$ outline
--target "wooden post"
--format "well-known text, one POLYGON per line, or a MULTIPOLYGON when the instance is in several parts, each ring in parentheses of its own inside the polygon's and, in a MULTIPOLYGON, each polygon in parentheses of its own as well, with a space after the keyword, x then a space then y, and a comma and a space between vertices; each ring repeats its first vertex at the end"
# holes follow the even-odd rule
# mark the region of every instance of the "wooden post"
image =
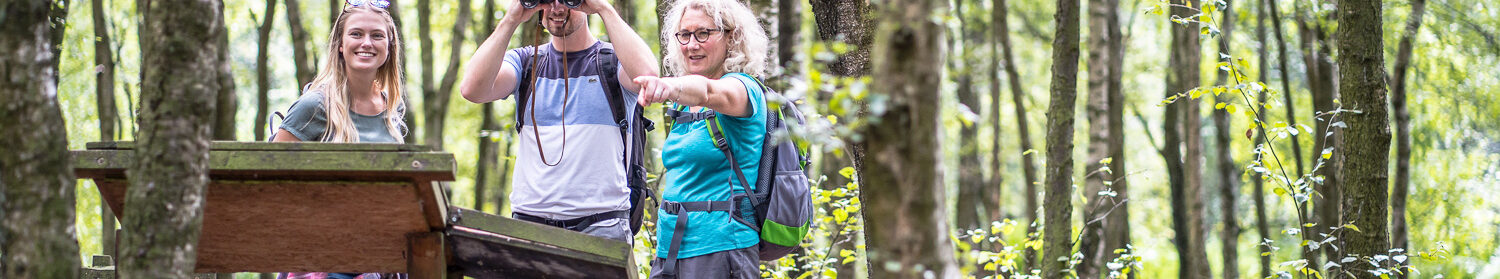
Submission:
POLYGON ((443 236, 440 232, 426 232, 424 233, 416 233, 408 235, 409 254, 407 272, 412 279, 445 279, 447 270, 445 246, 443 236))

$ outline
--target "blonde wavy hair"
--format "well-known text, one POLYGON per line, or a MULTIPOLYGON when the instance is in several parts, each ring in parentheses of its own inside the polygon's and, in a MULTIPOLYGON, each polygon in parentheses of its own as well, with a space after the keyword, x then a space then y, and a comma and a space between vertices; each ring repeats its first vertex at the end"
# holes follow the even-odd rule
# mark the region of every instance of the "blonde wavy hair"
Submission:
POLYGON ((751 10, 739 1, 711 0, 682 0, 676 2, 663 23, 667 25, 661 31, 661 38, 670 43, 662 46, 668 50, 663 60, 668 76, 682 76, 688 74, 682 51, 677 45, 675 34, 679 31, 680 22, 687 9, 700 10, 713 19, 715 25, 726 30, 724 34, 725 43, 728 48, 723 66, 726 73, 739 72, 758 78, 764 78, 769 64, 767 54, 770 43, 767 35, 751 10))
POLYGON ((324 96, 323 102, 328 124, 321 141, 330 142, 359 142, 358 132, 350 116, 349 97, 345 87, 347 82, 346 63, 339 51, 342 41, 347 19, 354 13, 374 13, 382 17, 387 33, 388 50, 387 61, 377 69, 374 89, 385 94, 385 122, 388 133, 400 143, 404 143, 405 125, 403 121, 405 106, 403 99, 401 60, 403 56, 403 47, 392 17, 385 9, 366 6, 345 6, 331 30, 322 65, 323 70, 318 73, 305 92, 321 91, 324 96))

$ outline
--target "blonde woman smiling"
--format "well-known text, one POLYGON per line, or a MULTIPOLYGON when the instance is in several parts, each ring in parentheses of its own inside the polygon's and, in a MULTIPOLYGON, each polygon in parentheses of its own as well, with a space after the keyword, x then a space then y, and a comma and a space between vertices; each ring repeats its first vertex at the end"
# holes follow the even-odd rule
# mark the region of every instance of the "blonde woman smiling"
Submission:
POLYGON ((340 14, 329 37, 328 50, 324 56, 322 69, 311 83, 305 86, 302 96, 289 108, 287 117, 271 140, 276 141, 370 142, 402 143, 406 128, 401 120, 405 111, 401 81, 401 68, 402 46, 393 19, 385 8, 390 4, 384 0, 349 0, 340 14))

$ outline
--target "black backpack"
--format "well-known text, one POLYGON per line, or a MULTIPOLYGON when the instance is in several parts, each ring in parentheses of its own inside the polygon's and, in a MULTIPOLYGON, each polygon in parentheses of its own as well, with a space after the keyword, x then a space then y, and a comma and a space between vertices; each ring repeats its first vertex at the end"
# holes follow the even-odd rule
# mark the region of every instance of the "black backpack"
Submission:
MULTIPOLYGON (((643 162, 646 145, 646 133, 654 129, 654 122, 644 117, 644 109, 636 104, 627 108, 623 98, 623 89, 618 85, 617 60, 612 48, 601 48, 597 53, 595 61, 600 73, 600 83, 606 94, 616 124, 620 129, 621 138, 627 145, 624 163, 627 176, 627 185, 630 190, 630 201, 629 220, 632 233, 639 232, 644 218, 643 214, 647 198, 656 199, 655 193, 646 183, 646 170, 643 162), (627 121, 625 111, 630 108, 634 108, 635 122, 627 121)), ((524 80, 534 69, 524 66, 530 64, 522 62, 522 72, 517 76, 520 84, 517 91, 516 124, 515 128, 519 132, 524 121, 522 113, 526 107, 526 101, 534 82, 524 80)), ((539 47, 532 47, 532 52, 541 51, 539 47)), ((530 57, 527 55, 521 55, 522 59, 530 57)))

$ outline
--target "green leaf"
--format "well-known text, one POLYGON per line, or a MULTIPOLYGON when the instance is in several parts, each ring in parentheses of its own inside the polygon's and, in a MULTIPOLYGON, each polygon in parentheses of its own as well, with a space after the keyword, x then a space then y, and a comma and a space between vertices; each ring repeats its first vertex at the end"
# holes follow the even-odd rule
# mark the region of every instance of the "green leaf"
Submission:
POLYGON ((1348 228, 1357 232, 1362 232, 1358 227, 1352 224, 1347 224, 1343 225, 1344 228, 1348 228))

